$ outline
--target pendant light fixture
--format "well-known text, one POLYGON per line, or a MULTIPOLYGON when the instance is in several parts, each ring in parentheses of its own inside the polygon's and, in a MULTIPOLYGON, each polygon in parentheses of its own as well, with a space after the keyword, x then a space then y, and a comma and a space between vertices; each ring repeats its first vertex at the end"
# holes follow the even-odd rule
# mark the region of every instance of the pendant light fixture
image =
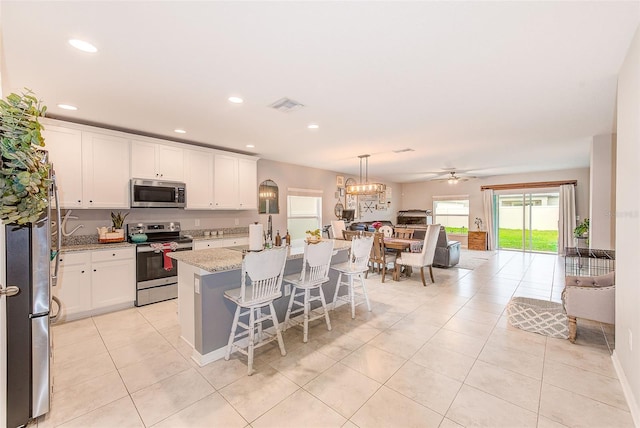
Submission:
POLYGON ((368 159, 370 155, 367 154, 358 156, 360 160, 360 171, 359 184, 347 186, 346 190, 347 194, 356 195, 376 195, 386 191, 386 185, 379 183, 369 183, 368 178, 368 159), (363 182, 363 162, 364 164, 365 174, 365 178, 363 182))

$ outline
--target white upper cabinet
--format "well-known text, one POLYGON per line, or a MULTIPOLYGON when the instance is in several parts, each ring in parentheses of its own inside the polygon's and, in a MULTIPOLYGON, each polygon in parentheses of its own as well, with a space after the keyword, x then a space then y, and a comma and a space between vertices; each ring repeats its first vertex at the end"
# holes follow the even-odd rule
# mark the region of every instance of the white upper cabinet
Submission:
POLYGON ((244 210, 253 209, 257 209, 257 160, 227 155, 216 154, 214 165, 214 209, 240 209, 244 210))
POLYGON ((163 180, 176 181, 182 181, 185 179, 184 174, 184 149, 168 145, 133 140, 131 147, 131 174, 132 178, 139 178, 163 180))
POLYGON ((232 156, 215 154, 214 167, 214 209, 238 209, 239 205, 238 190, 238 158, 232 156))
POLYGON ((50 153, 50 159, 54 164, 61 208, 129 208, 128 190, 129 176, 129 141, 124 138, 47 125, 43 135, 45 139, 45 147, 50 153))
POLYGON ((129 208, 129 141, 122 138, 92 133, 82 132, 83 181, 83 205, 87 208, 129 208))
POLYGON ((257 160, 241 158, 238 161, 238 187, 239 209, 257 209, 257 191, 258 186, 257 179, 257 160))
POLYGON ((49 153, 49 158, 53 165, 56 175, 56 180, 61 208, 81 208, 83 196, 82 191, 83 180, 82 179, 82 140, 81 131, 67 128, 51 126, 47 125, 42 133, 45 140, 45 148, 49 153))
POLYGON ((214 157, 213 153, 209 151, 185 149, 185 172, 186 194, 186 209, 213 209, 213 191, 214 181, 213 177, 214 157))

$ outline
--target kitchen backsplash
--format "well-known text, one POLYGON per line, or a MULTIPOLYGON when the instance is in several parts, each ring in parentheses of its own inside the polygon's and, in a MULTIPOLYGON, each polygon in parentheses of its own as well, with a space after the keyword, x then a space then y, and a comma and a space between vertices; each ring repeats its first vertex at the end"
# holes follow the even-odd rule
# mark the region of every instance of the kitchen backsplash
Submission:
MULTIPOLYGON (((244 227, 236 227, 212 229, 182 230, 182 234, 190 235, 194 237, 203 237, 205 231, 212 231, 217 232, 222 231, 224 236, 244 235, 248 235, 248 226, 244 227)), ((85 245, 98 244, 98 233, 90 235, 74 235, 66 237, 63 237, 62 246, 85 245)))
MULTIPOLYGON (((93 210, 81 209, 73 210, 65 225, 65 232, 76 231, 69 236, 63 236, 63 244, 66 242, 91 238, 80 238, 84 236, 94 237, 97 243, 97 228, 105 226, 111 227, 111 212, 129 213, 123 223, 158 222, 177 221, 181 223, 183 233, 190 234, 196 236, 203 235, 205 231, 211 231, 222 230, 226 233, 242 233, 233 230, 248 231, 248 225, 257 221, 267 223, 256 211, 196 211, 173 208, 135 208, 126 210, 93 210)), ((62 215, 66 214, 67 210, 62 209, 62 215)))

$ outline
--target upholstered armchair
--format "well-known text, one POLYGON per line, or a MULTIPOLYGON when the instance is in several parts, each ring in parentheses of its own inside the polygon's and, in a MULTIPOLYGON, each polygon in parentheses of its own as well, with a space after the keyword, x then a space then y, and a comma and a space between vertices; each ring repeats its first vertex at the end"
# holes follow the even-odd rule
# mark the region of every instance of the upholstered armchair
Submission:
POLYGON ((562 295, 563 302, 569 322, 569 339, 571 343, 575 343, 577 332, 577 324, 576 319, 579 318, 610 324, 615 324, 615 287, 614 272, 604 275, 587 277, 581 276, 567 276, 565 280, 565 288, 562 295))
POLYGON ((428 266, 430 275, 431 281, 435 283, 432 267, 440 224, 432 225, 434 224, 428 226, 425 236, 421 253, 416 253, 404 252, 400 254, 396 261, 394 277, 399 278, 400 266, 406 266, 420 268, 421 277, 423 285, 427 286, 424 274, 424 268, 428 266))
POLYGON ((439 233, 434 256, 433 265, 435 266, 449 268, 447 267, 452 267, 458 264, 460 259, 460 251, 461 243, 458 241, 450 241, 448 238, 445 227, 441 226, 439 233))

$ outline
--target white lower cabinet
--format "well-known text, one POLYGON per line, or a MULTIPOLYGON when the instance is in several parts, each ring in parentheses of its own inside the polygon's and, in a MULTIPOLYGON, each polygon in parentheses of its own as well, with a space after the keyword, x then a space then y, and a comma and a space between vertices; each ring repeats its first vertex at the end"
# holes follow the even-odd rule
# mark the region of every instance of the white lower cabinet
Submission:
POLYGON ((193 246, 193 250, 198 250, 210 248, 221 248, 225 246, 224 244, 224 240, 220 239, 213 239, 209 240, 200 240, 194 241, 193 246))
POLYGON ((57 285, 52 288, 53 295, 57 297, 60 301, 59 315, 57 319, 64 320, 69 320, 81 317, 83 313, 89 311, 91 304, 91 256, 90 252, 76 252, 72 253, 63 253, 58 255, 59 261, 59 268, 57 285))
POLYGON ((69 253, 63 253, 58 256, 60 263, 57 286, 53 288, 53 293, 61 302, 60 314, 59 318, 66 321, 122 308, 133 305, 135 298, 135 247, 125 248, 98 250, 69 253))
POLYGON ((240 237, 236 238, 215 239, 203 240, 198 240, 194 241, 194 250, 198 250, 210 248, 220 248, 237 246, 242 245, 248 245, 249 241, 249 237, 240 237))

